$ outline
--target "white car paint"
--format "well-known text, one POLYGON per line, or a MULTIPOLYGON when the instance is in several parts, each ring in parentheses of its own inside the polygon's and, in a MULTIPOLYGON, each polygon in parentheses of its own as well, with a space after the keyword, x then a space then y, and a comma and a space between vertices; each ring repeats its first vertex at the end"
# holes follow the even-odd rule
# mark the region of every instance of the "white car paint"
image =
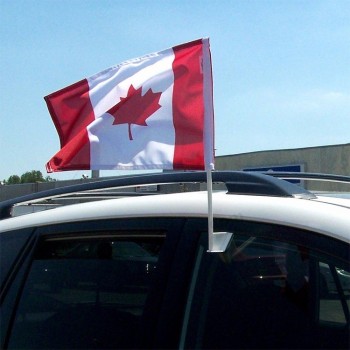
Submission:
MULTIPOLYGON (((213 192, 213 214, 215 218, 224 218, 237 219, 285 225, 297 228, 313 231, 350 243, 350 200, 344 199, 340 201, 336 199, 323 197, 312 199, 308 199, 289 197, 277 197, 227 194, 224 192, 213 192)), ((31 227, 40 227, 54 224, 93 220, 100 220, 116 218, 149 217, 206 217, 208 213, 207 193, 203 191, 139 197, 114 199, 65 206, 58 208, 26 215, 11 218, 0 221, 0 232, 31 227)))

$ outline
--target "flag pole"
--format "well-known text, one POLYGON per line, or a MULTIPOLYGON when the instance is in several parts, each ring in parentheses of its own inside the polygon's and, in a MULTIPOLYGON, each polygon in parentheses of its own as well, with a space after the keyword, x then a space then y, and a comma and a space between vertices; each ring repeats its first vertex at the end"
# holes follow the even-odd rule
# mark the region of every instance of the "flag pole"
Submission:
POLYGON ((207 188, 208 208, 208 251, 210 252, 214 251, 214 237, 213 218, 212 197, 212 168, 211 170, 210 168, 206 170, 207 180, 207 188))
POLYGON ((100 171, 98 170, 92 170, 91 173, 91 178, 99 178, 100 176, 100 171))
POLYGON ((214 169, 214 118, 213 95, 213 90, 212 69, 209 38, 202 39, 203 47, 202 65, 203 73, 203 86, 204 108, 204 130, 205 160, 205 166, 207 181, 208 214, 208 251, 211 252, 215 251, 214 236, 212 198, 212 172, 214 169))
POLYGON ((207 178, 207 187, 208 209, 208 252, 213 253, 224 252, 227 248, 228 245, 234 233, 230 232, 214 232, 213 206, 212 195, 212 177, 213 163, 210 168, 206 170, 207 178))

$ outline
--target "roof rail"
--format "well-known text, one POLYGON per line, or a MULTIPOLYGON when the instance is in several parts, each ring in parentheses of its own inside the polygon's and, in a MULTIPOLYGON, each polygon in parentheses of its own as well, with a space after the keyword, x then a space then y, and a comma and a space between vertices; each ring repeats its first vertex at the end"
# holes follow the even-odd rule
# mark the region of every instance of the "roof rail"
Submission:
MULTIPOLYGON (((167 172, 143 175, 134 175, 93 182, 78 184, 34 193, 20 197, 0 202, 0 219, 11 217, 11 211, 13 206, 20 204, 31 204, 40 201, 48 200, 68 196, 73 197, 82 192, 89 191, 90 196, 92 191, 120 188, 128 188, 147 185, 157 185, 179 183, 203 183, 207 181, 207 175, 205 171, 193 171, 189 172, 167 172)), ((300 187, 283 180, 257 172, 229 171, 212 171, 212 183, 221 182, 225 184, 229 193, 258 195, 281 196, 285 197, 300 196, 314 197, 311 193, 300 187)), ((128 196, 128 193, 122 192, 118 192, 122 196, 128 196)), ((275 173, 268 173, 268 175, 275 175, 275 173)), ((139 195, 145 195, 143 192, 139 195)))
POLYGON ((313 173, 297 172, 279 172, 271 171, 269 172, 263 172, 263 174, 268 175, 282 179, 305 180, 324 181, 331 182, 350 183, 350 176, 339 175, 331 174, 313 173))

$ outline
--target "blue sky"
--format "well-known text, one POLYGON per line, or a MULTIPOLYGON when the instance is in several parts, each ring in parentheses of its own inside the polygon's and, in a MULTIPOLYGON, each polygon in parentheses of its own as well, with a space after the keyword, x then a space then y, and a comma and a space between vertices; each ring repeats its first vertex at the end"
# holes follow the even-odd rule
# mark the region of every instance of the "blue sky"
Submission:
MULTIPOLYGON (((350 0, 223 0, 219 1, 145 0, 136 1, 80 0, 0 0, 0 89, 1 97, 0 120, 0 180, 32 170, 40 170, 46 177, 45 164, 59 149, 59 139, 43 98, 44 96, 120 62, 203 37, 210 37, 213 64, 216 156, 266 150, 295 148, 348 143, 350 126, 350 0)), ((81 178, 82 171, 49 174, 56 179, 81 178)), ((102 171, 101 176, 117 175, 124 172, 102 171)))

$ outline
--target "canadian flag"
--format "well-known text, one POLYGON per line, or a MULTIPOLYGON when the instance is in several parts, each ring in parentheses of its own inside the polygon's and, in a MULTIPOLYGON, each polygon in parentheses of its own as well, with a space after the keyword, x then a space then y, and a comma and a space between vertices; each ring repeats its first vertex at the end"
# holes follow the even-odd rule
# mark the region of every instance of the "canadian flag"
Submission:
POLYGON ((196 170, 213 169, 214 159, 214 138, 213 87, 209 39, 201 39, 121 63, 45 97, 48 108, 60 138, 61 150, 46 164, 47 172, 70 170, 137 169, 191 169, 196 170))

